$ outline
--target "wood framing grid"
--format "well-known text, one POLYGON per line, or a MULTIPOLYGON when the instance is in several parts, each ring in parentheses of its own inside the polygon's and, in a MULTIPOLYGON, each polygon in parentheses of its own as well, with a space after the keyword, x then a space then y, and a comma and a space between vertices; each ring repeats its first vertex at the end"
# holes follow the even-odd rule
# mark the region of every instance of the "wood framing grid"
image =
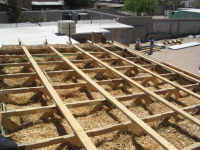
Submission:
POLYGON ((120 47, 120 48, 128 50, 128 52, 130 52, 132 54, 144 59, 145 60, 149 61, 152 64, 158 65, 165 68, 166 69, 170 70, 172 72, 176 73, 185 77, 188 79, 190 79, 198 83, 200 83, 200 79, 199 81, 197 78, 190 76, 192 75, 187 75, 187 74, 177 70, 178 69, 175 69, 159 62, 158 60, 156 61, 145 56, 137 52, 132 50, 126 46, 123 45, 117 42, 114 42, 114 45, 120 47))
MULTIPOLYGON (((72 68, 81 76, 91 85, 95 88, 110 102, 122 111, 130 119, 135 123, 141 127, 166 149, 171 150, 176 150, 176 148, 166 140, 158 134, 150 127, 146 124, 133 113, 129 110, 123 105, 115 98, 109 93, 106 91, 99 85, 95 82, 83 72, 71 62, 60 53, 54 48, 52 46, 48 47, 53 51, 59 56, 72 68)), ((74 46, 77 48, 80 48, 76 46, 74 46)), ((87 52, 86 54, 88 54, 87 52)))
POLYGON ((77 135, 84 147, 88 150, 95 150, 96 148, 83 129, 76 120, 73 116, 71 112, 69 110, 64 104, 59 96, 53 87, 48 80, 45 75, 39 67, 35 60, 34 60, 29 52, 24 45, 23 47, 22 45, 22 49, 23 49, 25 54, 32 65, 36 72, 43 84, 45 88, 51 97, 55 102, 59 109, 63 114, 64 116, 67 120, 74 131, 76 135, 77 135))
MULTIPOLYGON (((114 72, 127 81, 135 86, 136 86, 146 93, 147 94, 153 97, 169 107, 178 113, 183 116, 200 126, 200 121, 189 114, 185 112, 177 107, 170 103, 166 100, 160 96, 156 95, 155 93, 150 91, 139 84, 123 74, 105 63, 100 60, 82 49, 79 47, 75 45, 74 45, 79 51, 85 54, 91 58, 95 60, 105 67, 114 72)), ((200 95, 198 95, 195 93, 190 91, 183 87, 179 86, 179 85, 172 82, 144 68, 124 58, 118 55, 113 52, 110 51, 105 48, 100 46, 100 45, 93 43, 91 43, 98 47, 102 49, 102 50, 119 58, 137 67, 138 68, 143 70, 160 79, 163 80, 168 83, 181 90, 182 90, 187 93, 190 94, 195 97, 199 99, 200 99, 200 95)))
MULTIPOLYGON (((77 46, 75 45, 76 48, 83 53, 92 58, 113 72, 117 74, 121 77, 127 81, 131 84, 137 87, 147 94, 148 95, 153 97, 159 101, 160 102, 166 105, 170 108, 178 113, 183 116, 200 126, 200 120, 199 120, 187 113, 183 111, 177 107, 166 100, 160 96, 151 91, 139 84, 135 81, 133 80, 129 77, 123 74, 112 67, 103 62, 90 54, 87 52, 86 52, 77 46)), ((137 65, 134 63, 106 49, 96 44, 93 44, 101 48, 102 48, 102 50, 112 54, 113 55, 122 59, 123 60, 128 62, 138 67, 139 68, 144 70, 151 74, 164 80, 169 82, 170 84, 175 85, 177 86, 174 87, 178 87, 182 89, 188 93, 196 96, 200 99, 200 96, 184 88, 177 85, 170 81, 167 80, 159 75, 157 75, 154 73, 141 67, 142 66, 137 65)))
POLYGON ((140 127, 164 148, 168 150, 178 149, 155 131, 147 123, 157 120, 169 117, 173 115, 180 115, 196 124, 196 125, 200 126, 200 121, 188 113, 200 108, 200 104, 197 104, 179 108, 159 95, 171 92, 183 91, 189 95, 194 97, 199 100, 200 96, 192 91, 193 90, 199 87, 199 79, 194 76, 188 75, 178 70, 150 59, 140 54, 136 53, 120 44, 115 42, 112 43, 122 50, 111 51, 107 49, 110 46, 101 46, 98 44, 89 44, 91 47, 98 48, 98 52, 90 52, 86 51, 78 45, 69 45, 73 50, 74 53, 66 53, 61 52, 52 46, 47 45, 43 46, 42 54, 33 54, 25 46, 21 45, 17 52, 23 52, 18 55, 4 55, 4 52, 1 52, 0 59, 4 56, 7 58, 19 58, 26 57, 29 61, 26 63, 1 63, 0 67, 6 67, 23 66, 33 67, 35 72, 27 73, 22 73, 4 74, 0 75, 0 80, 6 78, 37 77, 42 81, 42 86, 0 89, 0 94, 6 93, 11 94, 15 93, 38 92, 48 93, 48 94, 55 103, 55 104, 46 106, 27 108, 0 112, 3 118, 24 115, 54 111, 58 108, 73 129, 74 133, 67 135, 47 139, 37 142, 20 144, 17 146, 29 149, 38 148, 55 144, 74 141, 78 139, 77 144, 82 144, 87 149, 97 149, 91 141, 89 137, 97 136, 117 130, 127 128, 131 125, 136 125, 140 127), (75 108, 80 106, 84 106, 100 104, 104 104, 105 102, 109 102, 116 108, 123 112, 131 121, 116 124, 84 131, 72 114, 69 110, 69 108, 75 108), (164 104, 173 110, 168 112, 147 116, 149 117, 140 118, 121 103, 123 101, 130 101, 131 98, 139 98, 144 96, 151 97, 164 104), (58 89, 66 89, 76 87, 87 87, 85 86, 91 87, 91 90, 95 90, 102 94, 105 98, 91 100, 87 99, 81 101, 68 103, 62 101, 62 100, 56 91, 58 89), (131 85, 140 89, 142 91, 131 94, 127 94, 123 96, 116 96, 112 95, 102 87, 104 85, 114 83, 123 82, 124 80, 131 85), (59 74, 73 74, 76 73, 86 82, 74 83, 54 84, 51 80, 51 76, 59 74), (145 80, 149 81, 150 80, 158 79, 172 86, 168 88, 153 90, 151 91, 138 82, 145 80), (98 81, 93 80, 87 73, 97 72, 99 71, 108 71, 117 76, 113 79, 109 79, 98 81), (65 65, 69 67, 69 70, 43 71, 40 67, 40 65, 65 65), (125 70, 134 69, 135 67, 143 73, 149 73, 142 76, 129 77, 120 71, 125 70), (190 81, 190 83, 183 85, 176 84, 169 79, 179 75, 190 81), (52 56, 62 59, 57 61, 36 62, 35 57, 41 57, 52 56), (86 69, 78 68, 75 63, 86 63, 91 62, 95 63, 98 67, 86 69), (170 72, 156 74, 150 70, 158 65, 170 72), (111 62, 113 61, 123 61, 127 64, 123 66, 111 66, 104 62, 111 62), (78 55, 87 56, 83 59, 71 60, 66 57, 70 55, 78 55), (134 55, 125 57, 120 56, 123 52, 124 49, 134 55), (144 64, 138 64, 134 62, 141 58, 150 63, 144 64), (99 53, 101 55, 106 55, 115 56, 110 58, 98 58, 99 53), (24 51, 25 55, 22 54, 24 51))

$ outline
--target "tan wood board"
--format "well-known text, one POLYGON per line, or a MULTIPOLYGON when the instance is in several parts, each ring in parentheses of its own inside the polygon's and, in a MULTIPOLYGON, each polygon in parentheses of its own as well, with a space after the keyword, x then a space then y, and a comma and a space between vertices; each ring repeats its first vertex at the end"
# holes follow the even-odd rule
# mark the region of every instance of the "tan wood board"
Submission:
MULTIPOLYGON (((123 112, 128 117, 134 122, 138 125, 143 129, 144 129, 146 133, 147 133, 159 143, 166 149, 169 150, 176 150, 176 148, 165 139, 162 137, 155 131, 143 121, 139 118, 133 113, 129 110, 115 98, 109 93, 106 91, 83 72, 76 66, 72 63, 65 57, 59 52, 54 48, 52 46, 48 47, 53 51, 59 56, 63 59, 62 60, 66 62, 66 64, 73 68, 78 74, 90 84, 94 87, 110 102, 123 112)), ((79 47, 76 48, 80 49, 79 47)))
POLYGON ((93 150, 97 149, 92 142, 83 129, 74 117, 70 111, 64 104, 56 91, 53 87, 49 82, 45 75, 40 68, 29 52, 25 46, 22 46, 22 48, 26 56, 34 68, 40 79, 47 90, 52 99, 54 100, 57 106, 69 123, 73 130, 80 140, 84 147, 88 150, 93 150))

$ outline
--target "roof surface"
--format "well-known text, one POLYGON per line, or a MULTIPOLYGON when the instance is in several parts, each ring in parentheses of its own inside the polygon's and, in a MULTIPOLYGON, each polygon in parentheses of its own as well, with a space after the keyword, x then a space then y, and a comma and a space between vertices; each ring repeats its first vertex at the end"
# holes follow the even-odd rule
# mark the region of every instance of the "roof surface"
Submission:
POLYGON ((32 0, 32 5, 49 5, 47 6, 51 5, 49 6, 55 5, 59 6, 60 5, 64 5, 64 1, 62 0, 32 0))
MULTIPOLYGON (((66 42, 69 42, 69 37, 66 35, 61 36, 57 36, 56 33, 58 33, 57 22, 43 22, 45 23, 40 23, 40 27, 36 24, 27 23, 15 24, 1 24, 0 27, 0 33, 3 38, 0 39, 0 45, 17 45, 19 40, 21 40, 24 44, 31 45, 38 45, 43 44, 46 39, 47 39, 50 44, 66 44, 66 42)), ((134 28, 131 26, 119 23, 113 20, 96 20, 91 23, 89 19, 88 21, 81 21, 77 24, 76 25, 76 34, 80 34, 99 33, 105 33, 110 32, 110 31, 106 29, 134 28)), ((72 39, 72 43, 78 43, 77 41, 72 39)))
POLYGON ((186 12, 191 12, 200 13, 200 9, 186 9, 184 10, 180 10, 186 12))

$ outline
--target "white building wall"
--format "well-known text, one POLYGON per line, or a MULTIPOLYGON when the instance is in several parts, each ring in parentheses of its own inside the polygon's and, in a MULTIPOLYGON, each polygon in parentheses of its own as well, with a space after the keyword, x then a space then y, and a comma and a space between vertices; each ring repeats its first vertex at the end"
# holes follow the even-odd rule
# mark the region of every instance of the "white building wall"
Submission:
POLYGON ((0 0, 0 4, 7 4, 7 0, 0 0))
POLYGON ((186 6, 184 7, 188 8, 192 7, 192 3, 197 0, 182 0, 182 3, 186 6))

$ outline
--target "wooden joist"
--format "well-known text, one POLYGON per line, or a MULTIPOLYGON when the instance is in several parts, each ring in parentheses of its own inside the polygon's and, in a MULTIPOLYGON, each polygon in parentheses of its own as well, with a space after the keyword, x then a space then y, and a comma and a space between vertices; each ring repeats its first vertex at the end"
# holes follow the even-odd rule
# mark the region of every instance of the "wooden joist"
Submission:
MULTIPOLYGON (((55 54, 53 53, 40 53, 38 54, 32 54, 33 57, 44 57, 55 56, 55 54)), ((27 57, 25 55, 0 55, 0 58, 16 58, 27 57)), ((80 55, 82 54, 76 53, 62 53, 63 55, 68 56, 73 56, 80 55)), ((91 54, 96 55, 101 55, 105 53, 103 52, 90 52, 91 54)), ((122 51, 117 51, 115 52, 119 53, 122 51)))
MULTIPOLYGON (((164 104, 170 108, 175 111, 179 114, 188 119, 199 126, 200 126, 200 120, 199 120, 186 112, 180 109, 176 106, 173 104, 169 102, 165 99, 159 95, 158 96, 155 92, 151 91, 138 83, 130 78, 119 71, 117 70, 105 63, 100 60, 87 52, 83 50, 79 47, 76 45, 74 45, 79 51, 85 54, 89 57, 95 60, 100 64, 107 68, 111 71, 127 81, 129 83, 134 86, 135 86, 141 90, 149 96, 151 96, 160 102, 164 104)), ((129 62, 129 61, 122 57, 100 46, 94 43, 94 45, 98 46, 100 48, 104 51, 116 56, 117 57, 118 57, 125 61, 129 62)), ((136 65, 135 66, 140 68, 143 69, 145 69, 140 66, 136 65)), ((155 74, 151 72, 152 76, 153 75, 155 74)), ((163 78, 164 77, 158 76, 161 78, 163 78)))
POLYGON ((183 149, 184 150, 199 150, 200 148, 200 142, 196 142, 198 143, 195 143, 183 149))
POLYGON ((54 48, 52 46, 48 47, 59 56, 61 57, 63 61, 65 61, 67 65, 68 65, 72 68, 85 80, 92 86, 98 90, 105 98, 120 110, 135 123, 139 126, 154 139, 164 147, 165 149, 170 150, 177 150, 176 148, 165 139, 162 137, 155 131, 143 121, 139 118, 133 113, 129 110, 123 105, 115 98, 103 88, 98 84, 95 82, 88 76, 83 72, 76 66, 66 58, 59 52, 54 48))
MULTIPOLYGON (((52 105, 48 106, 38 107, 29 108, 25 109, 11 110, 5 112, 1 112, 0 115, 1 113, 3 117, 8 117, 12 116, 25 115, 32 114, 40 112, 53 111, 56 107, 56 105, 52 105)), ((92 100, 84 100, 80 102, 66 103, 65 105, 69 108, 71 108, 83 106, 93 105, 105 102, 107 100, 105 99, 96 99, 92 100)), ((141 92, 136 93, 123 96, 116 96, 115 98, 119 100, 120 101, 129 101, 131 98, 131 101, 133 101, 132 98, 137 98, 145 96, 145 93, 141 92)), ((160 94, 177 90, 174 88, 169 88, 165 89, 156 90, 153 92, 160 94)), ((184 87, 189 88, 190 88, 194 86, 195 85, 189 85, 184 87)))
MULTIPOLYGON (((32 73, 18 73, 8 74, 4 74, 0 75, 0 79, 7 78, 26 77, 31 77, 36 76, 36 73, 34 72, 30 72, 32 73)), ((47 71, 45 72, 49 75, 64 74, 71 73, 75 73, 75 71, 73 70, 60 70, 58 71, 47 71)), ((107 69, 99 67, 98 68, 84 69, 80 69, 83 71, 87 73, 99 71, 103 71, 107 69)), ((121 70, 125 70, 135 68, 132 66, 120 66, 118 67, 113 67, 116 69, 121 70)), ((143 67, 153 67, 150 65, 143 65, 143 67)), ((172 76, 176 74, 171 73, 170 74, 166 74, 166 77, 167 75, 171 76, 170 75, 172 76)), ((165 74, 161 74, 161 75, 165 75, 165 74)))
MULTIPOLYGON (((184 75, 188 75, 189 77, 186 78, 188 79, 189 78, 191 80, 196 79, 194 80, 199 81, 200 80, 200 76, 197 75, 193 73, 187 71, 180 68, 178 68, 167 63, 162 62, 164 63, 161 64, 165 65, 171 69, 175 69, 175 70, 180 72, 184 74, 184 75)), ((171 72, 173 72, 172 70, 171 72)))
MULTIPOLYGON (((95 44, 96 46, 100 48, 104 51, 109 53, 117 57, 117 58, 121 58, 121 60, 123 60, 128 63, 131 64, 144 71, 161 80, 164 81, 169 84, 180 90, 181 90, 200 100, 200 95, 196 93, 195 93, 192 91, 185 88, 180 85, 169 80, 161 76, 160 75, 153 72, 137 64, 122 57, 121 56, 102 47, 97 44, 95 44)), ((200 83, 200 81, 196 79, 181 72, 169 67, 159 63, 152 60, 152 62, 157 64, 176 73, 185 77, 186 78, 191 79, 196 82, 199 83, 200 83)), ((141 57, 141 53, 139 56, 141 57)), ((146 57, 142 57, 146 59, 146 57)))
MULTIPOLYGON (((31 66, 31 64, 29 63, 3 63, 5 64, 0 64, 1 67, 12 67, 16 66, 14 67, 19 66, 31 66)), ((61 65, 64 63, 61 61, 47 61, 45 62, 38 62, 38 65, 51 65, 49 64, 54 65, 61 65)), ((78 60, 78 59, 76 60, 72 60, 73 63, 85 63, 93 61, 91 59, 87 59, 81 60, 82 59, 78 60)), ((105 61, 109 61, 107 62, 111 61, 112 63, 112 61, 121 60, 117 58, 104 58, 100 60, 105 61)), ((134 57, 126 57, 129 59, 134 59, 134 57)))
POLYGON ((135 56, 137 56, 146 60, 152 63, 153 64, 159 65, 160 66, 170 71, 171 72, 177 73, 178 74, 186 78, 187 79, 195 81, 196 83, 200 83, 200 80, 197 79, 191 76, 184 73, 173 68, 159 62, 161 61, 157 60, 154 60, 147 57, 137 52, 132 50, 126 46, 123 45, 117 42, 112 43, 116 46, 121 48, 124 49, 128 50, 128 52, 129 52, 135 56))
MULTIPOLYGON (((27 87, 17 88, 3 89, 1 90, 0 88, 0 94, 6 93, 9 94, 21 93, 34 92, 34 91, 36 92, 42 90, 44 90, 44 87, 42 86, 38 86, 36 87, 27 87)), ((88 84, 84 82, 82 83, 78 83, 64 84, 60 84, 59 85, 57 84, 52 86, 56 89, 67 89, 77 87, 82 87, 88 84)), ((108 84, 115 82, 120 82, 124 80, 121 79, 114 79, 110 80, 106 80, 98 81, 96 82, 101 85, 108 84)), ((140 77, 133 77, 133 79, 137 81, 143 79, 151 79, 151 77, 144 76, 144 78, 140 77)), ((183 87, 191 88, 194 88, 200 86, 197 84, 190 84, 183 87)), ((168 91, 168 90, 170 91, 168 87, 167 89, 164 90, 168 91)), ((176 89, 174 88, 173 88, 171 89, 176 89)))
MULTIPOLYGON (((55 104, 46 106, 36 107, 21 109, 11 110, 4 112, 0 112, 3 117, 8 117, 26 115, 38 113, 45 113, 57 111, 61 111, 73 129, 74 133, 68 135, 51 138, 36 142, 20 144, 19 147, 24 147, 28 149, 38 148, 55 144, 67 142, 71 142, 79 146, 83 145, 87 149, 96 149, 89 137, 97 136, 117 130, 128 130, 134 128, 134 130, 130 130, 137 136, 142 136, 137 134, 137 130, 147 133, 165 149, 176 150, 177 148, 173 145, 151 128, 153 121, 164 120, 174 116, 181 115, 200 126, 199 120, 188 113, 194 114, 200 107, 200 104, 193 105, 182 108, 177 107, 160 96, 169 95, 173 94, 177 99, 181 101, 182 96, 194 96, 190 94, 182 93, 182 90, 173 85, 168 88, 164 88, 163 84, 170 84, 163 79, 176 80, 180 75, 181 81, 177 80, 180 85, 183 89, 190 88, 191 90, 197 91, 199 86, 199 78, 192 76, 181 76, 178 69, 168 66, 169 68, 162 66, 158 63, 144 57, 136 54, 129 49, 125 50, 130 54, 127 55, 123 54, 123 50, 119 51, 122 47, 117 44, 116 49, 110 51, 106 49, 107 44, 104 46, 88 44, 89 49, 98 49, 98 51, 85 51, 77 45, 70 45, 66 50, 60 49, 58 50, 52 46, 46 44, 42 49, 41 53, 30 52, 27 47, 21 46, 23 50, 22 52, 18 46, 16 53, 11 51, 3 58, 14 58, 27 57, 29 61, 20 63, 8 63, 0 64, 0 67, 20 66, 31 67, 37 72, 9 74, 0 74, 0 80, 8 78, 14 79, 22 77, 29 77, 33 79, 38 76, 42 82, 43 86, 5 89, 0 89, 0 94, 5 93, 10 94, 32 92, 43 92, 44 95, 48 94, 55 104), (129 117, 130 121, 120 123, 106 126, 86 131, 83 130, 69 110, 71 108, 96 105, 99 106, 109 102, 113 104, 111 108, 117 108, 129 117), (171 108, 172 111, 149 116, 143 118, 139 118, 120 102, 125 101, 131 101, 137 105, 141 97, 146 98, 141 103, 145 106, 149 104, 148 97, 153 102, 160 102, 171 108), (99 92, 105 97, 101 99, 89 99, 76 102, 67 103, 63 103, 56 90, 72 88, 76 87, 85 87, 92 92, 99 92), (125 87, 131 85, 140 89, 142 91, 131 94, 129 92, 122 96, 116 96, 112 95, 101 86, 109 84, 114 91, 114 86, 121 87, 121 83, 125 87), (75 74, 87 82, 74 83, 55 83, 54 85, 52 78, 59 73, 68 76, 75 74), (57 61, 36 62, 35 57, 44 57, 46 56, 62 58, 57 61), (42 71, 39 65, 56 65, 56 71, 42 71), (78 69, 79 63, 91 63, 91 62, 96 64, 92 68, 86 69, 78 69), (104 80, 96 76, 104 71, 113 79, 104 80), (151 70, 157 71, 160 67, 165 73, 159 72, 158 76, 161 77, 161 79, 154 75, 151 70), (110 62, 115 61, 118 63, 111 65, 123 65, 119 61, 127 65, 125 66, 110 66, 110 62), (58 70, 58 65, 65 66, 66 64, 68 70, 58 70), (79 56, 73 59, 67 56, 79 56), (158 90, 154 90, 150 88, 154 87, 158 90), (134 64, 130 63, 133 59, 134 64), (182 79, 186 81, 181 83, 182 79), (145 84, 146 82, 150 82, 150 84, 145 84), (96 75, 92 74, 96 71, 96 75), (178 72, 174 72, 173 69, 178 72), (87 75, 86 73, 92 73, 87 75)), ((183 107, 185 103, 180 102, 183 107)), ((0 55, 1 59, 5 55, 0 55)), ((4 54, 4 52, 0 52, 0 54, 4 54)), ((198 148, 198 144, 194 146, 198 148)))
MULTIPOLYGON (((22 51, 21 52, 21 48, 17 47, 19 46, 17 45, 13 47, 8 47, 0 48, 0 55, 16 55, 14 54, 24 55, 22 51)), ((30 46, 26 45, 26 46, 29 50, 31 54, 31 55, 38 54, 46 54, 48 53, 44 52, 45 46, 43 45, 39 45, 39 47, 37 46, 30 46)), ((69 45, 65 45, 67 44, 60 46, 54 45, 54 47, 58 48, 58 51, 62 53, 74 53, 74 52, 73 48, 69 45)), ((88 50, 89 53, 91 49, 90 45, 87 45, 87 43, 83 43, 85 44, 80 44, 81 48, 82 46, 88 50)), ((93 53, 99 53, 97 48, 96 50, 95 48, 95 52, 93 53)), ((108 44, 106 47, 110 47, 108 44)), ((117 50, 120 52, 122 51, 117 50)), ((94 52, 92 51, 91 51, 92 53, 94 52)), ((100 53, 102 53, 101 51, 100 53)))
MULTIPOLYGON (((19 147, 26 147, 26 149, 41 148, 39 147, 47 146, 55 144, 62 143, 67 141, 69 142, 74 140, 75 138, 76 140, 76 136, 72 134, 68 134, 70 135, 61 136, 53 138, 46 139, 41 141, 32 143, 20 144, 19 147)), ((86 131, 87 135, 92 137, 95 136, 99 136, 103 134, 104 134, 117 130, 121 129, 125 129, 134 123, 130 121, 126 121, 128 122, 125 122, 117 124, 107 126, 103 128, 100 128, 86 131)), ((156 120, 163 119, 166 117, 172 116, 173 114, 177 114, 173 111, 169 111, 169 112, 154 115, 143 118, 141 119, 145 122, 148 123, 156 120)), ((192 111, 195 109, 200 107, 200 104, 195 105, 191 106, 189 106, 182 109, 185 111, 192 111)))
POLYGON ((69 124, 72 128, 74 132, 78 137, 83 145, 87 150, 95 150, 97 149, 92 142, 83 129, 74 117, 70 111, 64 104, 62 100, 59 96, 55 89, 53 87, 48 80, 45 75, 42 71, 39 66, 33 58, 30 53, 26 48, 25 46, 22 46, 22 48, 27 58, 30 62, 35 70, 38 76, 42 82, 46 89, 49 95, 54 101, 56 104, 58 108, 62 113, 64 117, 65 117, 69 124))

